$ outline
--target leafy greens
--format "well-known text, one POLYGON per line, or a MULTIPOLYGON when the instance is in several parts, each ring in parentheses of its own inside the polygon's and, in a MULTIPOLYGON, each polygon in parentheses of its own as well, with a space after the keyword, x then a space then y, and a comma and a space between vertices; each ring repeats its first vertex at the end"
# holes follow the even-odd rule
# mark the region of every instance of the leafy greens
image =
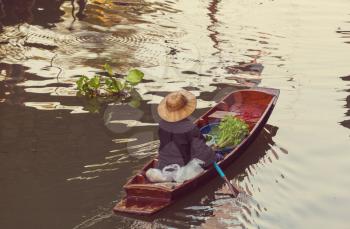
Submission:
POLYGON ((249 133, 249 125, 239 118, 227 115, 223 118, 218 127, 217 139, 216 144, 218 148, 233 147, 239 144, 249 133))

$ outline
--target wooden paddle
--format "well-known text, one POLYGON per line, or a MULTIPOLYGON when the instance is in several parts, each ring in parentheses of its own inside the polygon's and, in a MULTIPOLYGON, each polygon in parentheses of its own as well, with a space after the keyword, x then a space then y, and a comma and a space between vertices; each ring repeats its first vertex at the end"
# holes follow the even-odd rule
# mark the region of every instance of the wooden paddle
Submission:
POLYGON ((233 197, 237 197, 239 193, 239 190, 233 186, 233 184, 228 180, 226 176, 222 170, 216 162, 214 162, 214 166, 217 172, 219 173, 220 177, 224 179, 230 190, 233 196, 233 197))

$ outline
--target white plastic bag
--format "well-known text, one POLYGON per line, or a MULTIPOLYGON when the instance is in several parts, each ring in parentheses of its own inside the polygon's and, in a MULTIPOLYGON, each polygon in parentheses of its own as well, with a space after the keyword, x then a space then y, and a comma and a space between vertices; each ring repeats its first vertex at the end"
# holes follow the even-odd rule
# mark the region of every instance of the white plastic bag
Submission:
POLYGON ((173 164, 166 166, 162 169, 162 173, 164 177, 168 180, 175 181, 175 176, 176 178, 177 174, 181 168, 178 164, 173 164))
POLYGON ((172 179, 168 180, 167 179, 163 174, 161 170, 155 168, 151 168, 146 171, 146 176, 151 182, 156 183, 161 182, 165 182, 172 181, 172 179))
POLYGON ((153 168, 147 170, 146 175, 148 179, 152 182, 169 182, 174 181, 178 183, 182 183, 185 181, 193 178, 199 174, 204 171, 204 170, 201 165, 205 164, 204 163, 203 161, 196 158, 194 158, 186 165, 182 167, 181 167, 177 164, 173 164, 166 166, 161 170, 153 168))
POLYGON ((201 165, 204 165, 204 162, 202 160, 195 158, 194 158, 186 165, 180 168, 176 174, 176 175, 174 178, 175 181, 179 183, 181 183, 185 181, 193 178, 199 174, 204 171, 204 170, 201 165))

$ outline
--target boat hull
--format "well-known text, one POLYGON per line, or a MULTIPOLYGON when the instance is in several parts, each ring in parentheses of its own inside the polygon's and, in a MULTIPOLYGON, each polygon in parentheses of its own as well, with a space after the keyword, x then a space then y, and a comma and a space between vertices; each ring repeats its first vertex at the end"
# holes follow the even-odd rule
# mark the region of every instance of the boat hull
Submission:
MULTIPOLYGON (((215 106, 194 122, 199 128, 209 123, 218 121, 215 117, 216 113, 224 111, 237 113, 237 116, 245 120, 250 126, 250 132, 248 136, 221 161, 217 163, 223 169, 232 164, 235 159, 241 155, 256 138, 265 125, 273 110, 279 95, 279 90, 267 88, 257 88, 253 89, 236 91, 228 95, 215 106)), ((161 184, 150 183, 145 176, 145 171, 154 166, 157 159, 153 159, 141 169, 139 174, 130 179, 124 187, 127 195, 113 208, 114 212, 118 212, 147 215, 153 214, 172 204, 182 196, 207 182, 212 178, 216 176, 216 172, 214 167, 210 167, 196 177, 181 184, 177 185, 171 183, 161 184)))

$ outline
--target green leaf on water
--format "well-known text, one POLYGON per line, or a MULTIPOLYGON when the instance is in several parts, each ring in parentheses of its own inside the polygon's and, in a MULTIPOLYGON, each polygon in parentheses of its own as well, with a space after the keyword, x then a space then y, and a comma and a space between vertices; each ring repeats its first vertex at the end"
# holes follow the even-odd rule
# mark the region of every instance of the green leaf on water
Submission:
POLYGON ((100 84, 100 77, 96 75, 97 76, 95 76, 89 80, 88 84, 91 89, 97 90, 99 88, 100 84))
POLYGON ((134 90, 134 86, 141 82, 145 74, 139 70, 135 69, 130 70, 127 76, 123 79, 121 79, 114 77, 112 69, 110 65, 106 63, 102 66, 104 70, 107 74, 98 75, 98 74, 91 78, 83 75, 76 81, 77 88, 78 90, 77 95, 90 97, 89 98, 94 101, 89 106, 89 112, 96 112, 100 109, 96 101, 101 100, 101 104, 111 101, 115 101, 117 99, 121 101, 125 101, 127 97, 128 99, 129 105, 136 108, 140 106, 142 99, 140 95, 134 90))
POLYGON ((76 81, 77 87, 77 88, 80 92, 83 91, 84 86, 87 82, 88 81, 88 77, 87 77, 83 75, 76 81))
POLYGON ((121 80, 117 80, 116 83, 118 90, 120 91, 124 90, 125 86, 125 83, 120 81, 121 80))
POLYGON ((132 69, 132 71, 131 69, 126 77, 126 81, 130 83, 131 85, 135 85, 139 83, 143 79, 144 75, 145 74, 141 71, 137 69, 132 69))
POLYGON ((105 80, 106 87, 107 85, 106 90, 111 93, 116 93, 120 92, 120 90, 118 86, 118 83, 120 83, 117 79, 113 78, 110 78, 108 79, 105 80))
POLYGON ((108 87, 112 84, 113 78, 109 78, 105 79, 105 85, 108 87))
POLYGON ((103 66, 104 70, 107 72, 110 77, 113 76, 113 72, 112 68, 109 64, 105 63, 103 66))

